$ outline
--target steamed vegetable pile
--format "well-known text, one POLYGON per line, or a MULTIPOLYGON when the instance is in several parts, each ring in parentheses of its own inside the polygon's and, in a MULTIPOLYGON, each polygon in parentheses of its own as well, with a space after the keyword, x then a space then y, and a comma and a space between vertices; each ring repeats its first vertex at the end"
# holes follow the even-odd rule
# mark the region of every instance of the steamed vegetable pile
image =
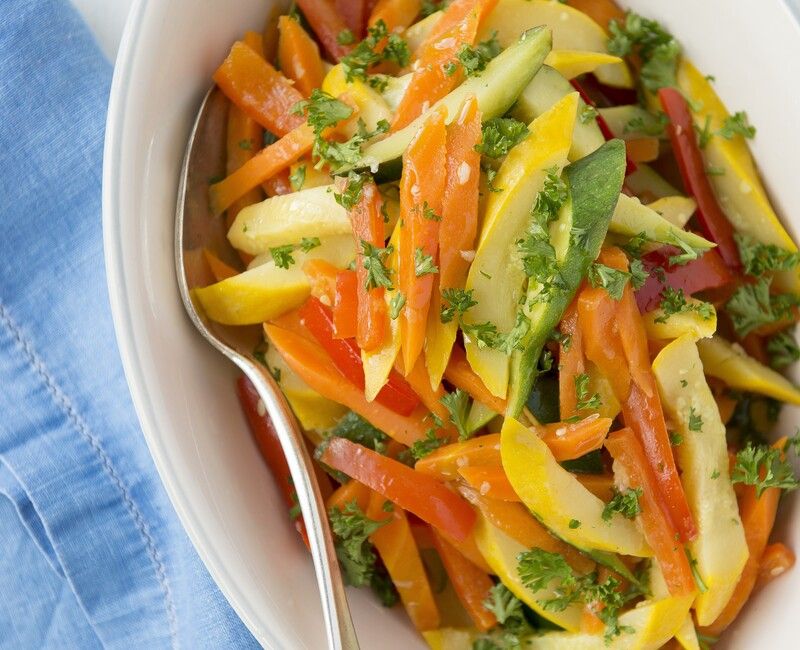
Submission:
MULTIPOLYGON (((226 170, 210 184, 210 210, 226 224, 231 250, 199 252, 188 259, 212 279, 193 294, 208 318, 222 324, 264 328, 254 354, 276 379, 314 447, 342 570, 349 584, 372 588, 387 607, 399 601, 432 648, 696 648, 713 643, 739 613, 753 591, 794 564, 793 552, 770 536, 782 492, 799 486, 790 462, 800 442, 786 436, 766 442, 783 403, 800 404, 800 391, 779 372, 800 358, 793 332, 800 302, 800 254, 771 207, 746 143, 757 133, 744 112, 729 113, 704 75, 683 55, 679 42, 657 22, 620 10, 609 0, 451 0, 297 0, 291 14, 235 43, 213 78, 229 100, 226 170)), ((255 390, 242 378, 238 390, 256 439, 283 492, 300 535, 306 537, 285 460, 255 390)))

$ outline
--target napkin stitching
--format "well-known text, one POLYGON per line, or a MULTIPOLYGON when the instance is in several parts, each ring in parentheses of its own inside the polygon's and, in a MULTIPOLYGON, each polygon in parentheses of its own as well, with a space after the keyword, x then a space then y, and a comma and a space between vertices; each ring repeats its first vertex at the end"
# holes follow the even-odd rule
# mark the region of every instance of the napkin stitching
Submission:
POLYGON ((64 413, 76 429, 87 441, 100 460, 101 465, 119 491, 128 510, 145 543, 146 548, 154 565, 156 575, 164 593, 172 647, 177 649, 177 615, 169 582, 164 564, 146 521, 140 511, 99 440, 91 432, 88 426, 51 374, 31 343, 15 323, 4 304, 0 300, 0 320, 10 332, 33 368, 40 377, 55 403, 64 413))

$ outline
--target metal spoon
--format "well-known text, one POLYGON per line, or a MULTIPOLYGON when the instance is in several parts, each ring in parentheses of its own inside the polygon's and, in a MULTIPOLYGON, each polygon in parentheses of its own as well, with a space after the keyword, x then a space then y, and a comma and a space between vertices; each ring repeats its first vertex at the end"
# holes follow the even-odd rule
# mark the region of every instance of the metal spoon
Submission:
POLYGON ((208 179, 225 172, 225 144, 228 101, 218 89, 212 88, 204 98, 188 141, 180 178, 175 224, 175 258, 178 282, 185 309, 193 323, 206 340, 242 370, 256 388, 277 433, 287 461, 308 535, 320 594, 329 646, 333 650, 358 650, 359 646, 352 621, 323 501, 310 456, 298 424, 274 378, 252 356, 252 351, 260 336, 260 328, 232 328, 213 323, 194 305, 190 290, 207 282, 191 262, 205 246, 223 259, 237 265, 242 265, 227 240, 224 217, 213 217, 208 206, 208 179))

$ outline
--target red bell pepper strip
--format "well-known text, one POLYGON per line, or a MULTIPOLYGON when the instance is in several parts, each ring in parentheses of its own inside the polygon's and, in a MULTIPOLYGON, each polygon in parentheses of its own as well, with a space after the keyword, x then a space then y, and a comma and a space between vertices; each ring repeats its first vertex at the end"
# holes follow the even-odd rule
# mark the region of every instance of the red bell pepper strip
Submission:
POLYGON ((324 463, 363 483, 399 506, 459 541, 465 540, 472 530, 476 519, 476 513, 467 501, 440 482, 397 461, 343 438, 332 438, 325 448, 320 460, 324 463))
POLYGON ((382 213, 383 200, 374 182, 370 181, 363 184, 359 201, 350 211, 350 216, 356 247, 357 302, 356 339, 360 348, 367 352, 372 352, 383 345, 389 326, 388 309, 384 298, 385 290, 383 286, 368 287, 368 273, 364 263, 364 245, 368 244, 377 248, 384 248, 384 221, 382 213))
MULTIPOLYGON (((337 369, 351 382, 363 391, 365 384, 363 367, 360 351, 354 339, 334 339, 334 325, 333 316, 330 309, 321 303, 318 299, 311 296, 299 309, 301 322, 328 353, 337 369)), ((399 373, 392 371, 387 382, 376 397, 377 401, 401 415, 410 415, 419 402, 419 398, 399 373)))
POLYGON ((636 436, 630 428, 624 428, 609 435, 605 445, 614 459, 623 469, 629 487, 642 490, 639 502, 641 510, 640 518, 645 539, 652 548, 670 592, 674 596, 691 594, 696 588, 686 553, 681 543, 677 539, 677 533, 667 512, 667 508, 652 472, 644 451, 636 436))
POLYGON ((338 38, 339 34, 348 28, 343 17, 341 16, 332 0, 297 0, 297 4, 325 50, 337 63, 352 49, 352 45, 339 43, 338 38))
POLYGON ((719 252, 728 267, 734 270, 742 268, 737 246, 733 237, 733 228, 718 203, 708 178, 704 161, 696 139, 693 120, 686 101, 682 94, 675 88, 660 88, 659 99, 664 111, 670 120, 668 130, 673 150, 686 190, 696 200, 698 220, 706 237, 717 244, 719 252))
POLYGON ((683 265, 674 266, 669 264, 669 258, 679 252, 675 247, 664 247, 641 256, 641 260, 649 276, 644 284, 636 293, 636 301, 641 312, 645 313, 654 309, 660 304, 663 290, 666 286, 683 291, 685 295, 690 296, 698 292, 722 287, 732 283, 734 277, 715 248, 707 251, 702 256, 683 265), (663 269, 663 274, 652 272, 657 268, 663 269))
MULTIPOLYGON (((250 381, 243 374, 237 381, 237 390, 238 396, 252 433, 255 439, 262 456, 268 465, 273 476, 290 511, 296 509, 298 504, 290 472, 279 440, 268 415, 260 413, 258 405, 261 400, 256 390, 250 381)), ((310 549, 307 533, 301 514, 297 513, 293 518, 293 524, 303 540, 306 546, 310 549)))
POLYGON ((334 339, 348 339, 356 336, 358 307, 357 286, 358 281, 356 272, 348 270, 339 270, 336 274, 333 311, 334 339))
POLYGON ((368 18, 368 9, 366 0, 335 0, 335 7, 337 11, 342 17, 345 23, 354 36, 356 42, 363 38, 365 26, 368 18))

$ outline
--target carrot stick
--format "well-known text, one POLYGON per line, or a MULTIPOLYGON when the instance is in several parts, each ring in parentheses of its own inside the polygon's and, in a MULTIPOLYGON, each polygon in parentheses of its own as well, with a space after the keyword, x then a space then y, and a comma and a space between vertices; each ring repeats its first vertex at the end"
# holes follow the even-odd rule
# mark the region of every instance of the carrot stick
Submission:
POLYGON ((443 112, 437 110, 424 124, 403 154, 403 168, 400 185, 401 218, 399 252, 399 289, 406 298, 401 325, 401 341, 404 368, 408 372, 412 370, 423 348, 429 307, 438 252, 438 223, 441 213, 446 164, 446 132, 443 112))
POLYGON ((389 33, 405 29, 411 25, 420 12, 422 3, 421 0, 379 0, 375 6, 369 18, 368 25, 373 26, 381 19, 386 25, 389 33))
POLYGON ((458 472, 467 485, 478 491, 481 495, 488 498, 514 502, 519 502, 520 498, 515 491, 501 466, 465 466, 459 468, 458 472))
POLYGON ((494 584, 488 573, 480 570, 444 539, 437 531, 433 530, 433 540, 446 571, 460 601, 475 625, 480 630, 485 632, 497 624, 495 615, 485 608, 483 604, 494 584))
POLYGON ((624 428, 609 435, 605 445, 624 474, 628 487, 641 489, 642 493, 639 499, 641 511, 639 517, 645 538, 653 550, 671 594, 676 595, 684 595, 695 591, 695 584, 689 562, 682 544, 678 541, 676 529, 668 515, 668 511, 644 450, 637 437, 630 428, 624 428))
POLYGON ((454 0, 447 7, 440 18, 431 29, 426 39, 420 46, 419 53, 421 54, 424 48, 433 46, 448 32, 461 25, 468 18, 470 13, 476 12, 479 21, 493 9, 496 4, 497 0, 454 0))
POLYGON ((364 31, 368 16, 368 9, 366 0, 335 0, 335 6, 337 11, 342 17, 345 23, 354 36, 356 41, 361 40, 364 35, 364 31))
MULTIPOLYGON (((226 142, 226 174, 232 174, 253 158, 256 153, 261 147, 263 139, 263 130, 260 125, 236 105, 232 104, 229 108, 227 125, 226 142)), ((262 195, 258 187, 253 187, 230 205, 227 211, 227 226, 229 229, 241 209, 262 200, 262 195)))
MULTIPOLYGON (((732 596, 723 610, 712 624, 699 630, 704 634, 719 636, 736 618, 752 593, 757 581, 762 557, 775 521, 781 490, 775 487, 764 490, 759 499, 754 486, 747 485, 740 491, 739 502, 739 510, 749 551, 749 556, 732 596)), ((783 438, 772 445, 776 448, 783 449, 787 438, 783 438)))
POLYGON ((767 545, 759 561, 759 570, 755 588, 757 590, 761 588, 793 567, 796 560, 794 552, 782 543, 779 542, 767 545))
POLYGON ((405 374, 406 379, 427 409, 441 419, 446 429, 453 434, 453 429, 449 423, 449 412, 441 401, 442 397, 446 396, 446 392, 440 384, 434 391, 431 387, 424 361, 420 356, 411 372, 405 374))
POLYGON ((294 192, 289 178, 290 172, 288 168, 284 168, 273 176, 269 178, 262 183, 263 188, 268 197, 270 197, 287 194, 294 192))
POLYGON ((297 4, 325 50, 337 62, 352 49, 352 45, 338 43, 338 35, 348 28, 343 18, 337 10, 332 0, 297 0, 297 4))
POLYGON ((290 112, 293 106, 304 98, 302 94, 292 86, 291 82, 276 70, 252 49, 242 42, 236 42, 225 60, 213 75, 213 79, 228 98, 263 127, 278 136, 283 136, 304 123, 304 117, 290 112))
POLYGON ((290 79, 295 82, 295 87, 306 97, 310 97, 312 90, 321 87, 325 73, 317 45, 305 31, 298 21, 288 16, 280 16, 278 25, 280 34, 278 45, 278 59, 281 71, 290 79))
POLYGON ((326 502, 326 507, 328 511, 335 509, 343 510, 348 503, 354 502, 358 505, 362 512, 366 513, 371 493, 368 487, 356 480, 351 480, 336 489, 326 502))
POLYGON ((650 162, 657 159, 659 155, 659 139, 654 137, 643 137, 625 141, 626 149, 626 154, 629 160, 635 163, 643 163, 650 162))
POLYGON ((560 422, 532 427, 539 435, 559 462, 578 458, 593 450, 601 448, 612 423, 609 418, 602 418, 595 414, 575 422, 560 422))
POLYGON ((389 330, 389 315, 384 295, 386 289, 382 286, 368 287, 369 277, 365 262, 364 246, 368 244, 376 248, 384 248, 384 223, 382 213, 383 200, 374 182, 370 181, 363 184, 359 200, 349 212, 356 246, 357 303, 358 307, 356 340, 360 348, 366 352, 371 352, 382 346, 389 330))
POLYGON ((255 31, 246 31, 242 39, 243 42, 257 53, 260 57, 265 58, 264 51, 264 38, 263 34, 255 31))
POLYGON ((500 444, 500 434, 490 434, 473 438, 466 441, 454 443, 441 447, 417 461, 415 465, 416 470, 426 474, 446 480, 454 480, 459 478, 459 469, 464 467, 481 466, 501 467, 500 444))
POLYGON ((313 389, 325 397, 346 406, 363 417, 391 437, 408 446, 419 440, 423 440, 430 425, 425 419, 427 414, 416 411, 409 416, 401 416, 376 401, 366 402, 363 391, 345 379, 337 369, 324 349, 315 342, 305 338, 303 334, 270 324, 265 324, 264 329, 267 336, 290 367, 313 389))
POLYGON ((459 346, 454 346, 444 375, 446 380, 452 385, 465 391, 474 399, 500 414, 506 413, 506 401, 493 395, 486 387, 478 375, 473 371, 468 362, 464 350, 459 346))
POLYGON ((564 338, 560 344, 560 350, 558 370, 559 380, 559 397, 560 415, 562 420, 574 417, 577 413, 577 400, 576 378, 585 372, 585 363, 581 331, 578 325, 578 316, 577 305, 574 301, 567 310, 559 326, 560 332, 564 338))
POLYGON ((608 30, 608 24, 611 19, 623 22, 625 18, 625 13, 616 3, 611 0, 568 0, 568 4, 573 7, 586 14, 605 30, 608 30))
POLYGON ((215 215, 220 214, 238 199, 310 151, 313 145, 314 133, 307 124, 303 123, 274 143, 265 148, 226 178, 210 187, 210 199, 212 210, 215 215))
POLYGON ((240 272, 238 271, 224 262, 210 250, 204 247, 203 252, 204 256, 217 282, 219 282, 236 275, 240 272))
POLYGON ((330 306, 334 304, 336 291, 337 277, 339 270, 336 266, 324 260, 318 259, 312 259, 306 261, 303 265, 303 270, 309 280, 311 287, 311 295, 319 299, 324 304, 330 306))
POLYGON ((356 336, 357 328, 357 285, 358 281, 355 271, 341 270, 336 272, 335 285, 335 291, 332 310, 333 318, 334 338, 352 338, 356 336))
POLYGON ((376 530, 370 537, 378 552, 397 590, 407 613, 418 630, 429 630, 437 628, 440 622, 439 612, 415 541, 410 529, 406 512, 397 505, 388 513, 384 509, 387 500, 376 492, 372 492, 366 514, 372 520, 390 522, 376 530))
POLYGON ((589 491, 604 502, 609 502, 613 497, 613 476, 609 474, 575 474, 575 478, 589 491))

